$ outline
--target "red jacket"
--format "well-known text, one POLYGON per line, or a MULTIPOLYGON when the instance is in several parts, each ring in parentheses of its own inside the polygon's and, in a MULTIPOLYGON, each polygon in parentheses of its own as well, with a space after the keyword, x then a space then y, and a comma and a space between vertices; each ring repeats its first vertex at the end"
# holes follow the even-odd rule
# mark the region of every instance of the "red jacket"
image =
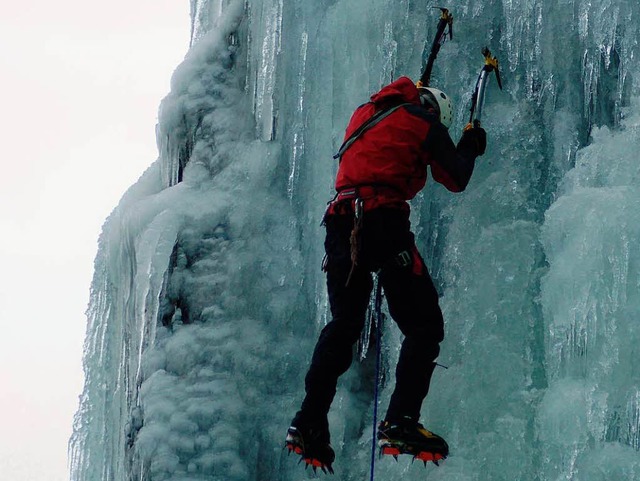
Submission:
POLYGON ((411 199, 425 186, 427 175, 427 166, 431 166, 431 172, 434 179, 453 192, 459 192, 465 189, 474 167, 475 154, 455 146, 446 129, 437 119, 434 113, 428 112, 420 103, 418 89, 408 77, 401 77, 371 96, 371 101, 360 106, 353 114, 346 130, 345 141, 365 122, 378 111, 403 103, 407 103, 361 134, 341 156, 335 186, 338 192, 361 186, 382 186, 381 194, 369 208, 411 199))

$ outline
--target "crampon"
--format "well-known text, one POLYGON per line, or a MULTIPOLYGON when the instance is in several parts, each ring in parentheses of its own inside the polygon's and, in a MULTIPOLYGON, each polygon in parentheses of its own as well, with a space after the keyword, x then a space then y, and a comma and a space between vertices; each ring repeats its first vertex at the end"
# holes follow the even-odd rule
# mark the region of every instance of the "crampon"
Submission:
POLYGON ((426 467, 427 462, 432 462, 438 466, 440 461, 446 459, 446 455, 439 452, 432 452, 418 449, 402 443, 396 443, 385 440, 381 440, 378 444, 380 449, 379 450, 380 455, 388 455, 393 456, 396 461, 398 460, 398 456, 402 454, 413 455, 413 461, 418 460, 423 461, 426 467))
POLYGON ((439 466, 439 461, 443 460, 448 456, 449 450, 448 446, 445 440, 439 436, 427 430, 420 424, 416 422, 407 422, 396 424, 383 421, 379 426, 377 435, 378 439, 378 446, 380 450, 380 455, 392 455, 397 461, 397 457, 402 454, 407 454, 413 456, 414 461, 417 459, 423 461, 425 465, 429 461, 439 466))
POLYGON ((285 442, 285 447, 291 455, 292 452, 301 456, 300 461, 305 463, 305 469, 311 466, 315 473, 319 469, 326 473, 334 474, 332 464, 335 458, 335 454, 330 444, 321 442, 305 442, 301 433, 295 427, 289 428, 285 442))

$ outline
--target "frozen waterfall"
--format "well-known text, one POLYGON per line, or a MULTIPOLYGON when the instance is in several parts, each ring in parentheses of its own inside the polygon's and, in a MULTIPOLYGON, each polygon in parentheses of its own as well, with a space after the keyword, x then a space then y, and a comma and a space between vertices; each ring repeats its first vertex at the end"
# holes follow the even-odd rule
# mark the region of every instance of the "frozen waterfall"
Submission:
MULTIPOLYGON (((282 450, 285 431, 303 396, 303 377, 318 333, 329 315, 320 263, 323 253, 321 217, 331 193, 336 165, 332 159, 352 110, 383 85, 403 74, 417 80, 435 29, 439 5, 422 0, 191 0, 192 38, 190 51, 173 76, 171 93, 162 101, 157 132, 159 155, 105 222, 95 263, 84 357, 86 380, 70 444, 72 481, 291 481, 315 477, 282 450)), ((381 459, 376 464, 375 479, 584 481, 640 480, 640 330, 640 50, 640 3, 636 0, 460 0, 447 6, 454 15, 454 37, 440 51, 431 82, 457 100, 452 136, 456 141, 466 122, 472 91, 486 45, 500 60, 504 91, 489 84, 483 122, 489 144, 465 192, 454 196, 432 181, 412 203, 412 222, 420 248, 439 290, 447 329, 439 361, 449 369, 437 369, 422 413, 425 424, 448 440, 452 454, 440 467, 381 459)), ((337 481, 360 480, 369 475, 372 411, 371 367, 368 358, 342 377, 330 417, 337 481)), ((390 321, 384 333, 383 355, 387 371, 395 365, 400 334, 390 321)), ((384 386, 381 403, 386 406, 391 385, 384 386)))

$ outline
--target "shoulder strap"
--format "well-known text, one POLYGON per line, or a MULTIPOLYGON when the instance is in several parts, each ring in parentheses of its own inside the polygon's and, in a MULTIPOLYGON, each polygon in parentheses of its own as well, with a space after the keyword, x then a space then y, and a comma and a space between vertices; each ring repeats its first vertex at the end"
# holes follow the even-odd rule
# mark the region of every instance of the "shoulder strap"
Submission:
POLYGON ((395 111, 404 106, 413 105, 412 103, 402 103, 387 109, 379 111, 372 116, 357 129, 352 134, 349 138, 345 140, 337 153, 332 157, 335 159, 339 159, 350 146, 365 132, 377 124, 395 111))

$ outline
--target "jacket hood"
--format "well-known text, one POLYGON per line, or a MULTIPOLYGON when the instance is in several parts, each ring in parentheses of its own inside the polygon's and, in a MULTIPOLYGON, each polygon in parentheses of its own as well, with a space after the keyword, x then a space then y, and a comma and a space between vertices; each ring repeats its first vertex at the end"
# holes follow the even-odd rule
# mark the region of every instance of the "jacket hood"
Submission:
POLYGON ((416 104, 420 104, 418 89, 412 80, 407 77, 400 77, 399 79, 384 87, 378 92, 371 96, 371 101, 377 103, 385 101, 395 97, 400 97, 403 101, 416 104))

